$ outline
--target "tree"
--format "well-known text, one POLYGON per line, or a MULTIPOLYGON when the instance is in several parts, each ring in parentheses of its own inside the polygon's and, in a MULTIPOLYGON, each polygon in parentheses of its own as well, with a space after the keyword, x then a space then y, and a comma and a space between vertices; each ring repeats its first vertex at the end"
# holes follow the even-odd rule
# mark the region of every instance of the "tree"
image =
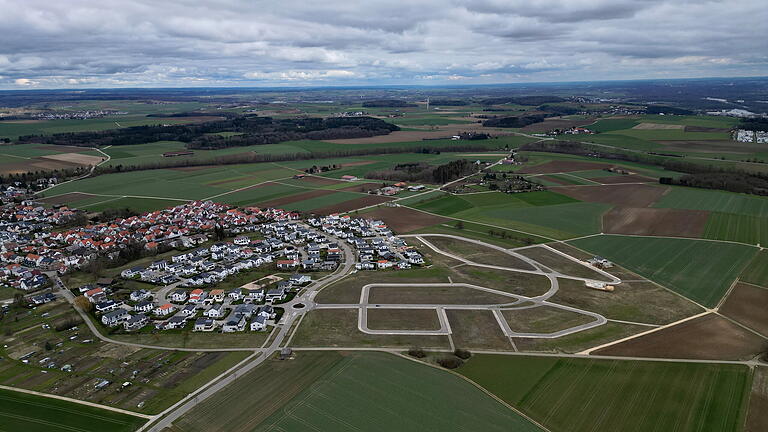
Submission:
POLYGON ((81 310, 85 312, 89 312, 93 309, 93 305, 86 297, 82 296, 79 296, 75 298, 74 303, 81 310))
POLYGON ((44 349, 47 351, 49 351, 53 348, 50 342, 51 341, 46 341, 44 345, 44 349))
POLYGON ((458 221, 455 226, 457 229, 462 230, 464 229, 464 225, 463 221, 458 221))

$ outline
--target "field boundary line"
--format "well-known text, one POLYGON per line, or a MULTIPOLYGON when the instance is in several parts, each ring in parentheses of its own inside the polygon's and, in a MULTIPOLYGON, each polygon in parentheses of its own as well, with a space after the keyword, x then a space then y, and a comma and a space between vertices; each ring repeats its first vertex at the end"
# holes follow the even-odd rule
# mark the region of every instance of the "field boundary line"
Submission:
MULTIPOLYGON (((725 303, 737 284, 738 284, 740 280, 738 276, 736 278, 729 287, 725 294, 723 296, 714 308, 715 311, 719 312, 719 310, 722 306, 725 303)), ((749 265, 752 260, 750 260, 750 263, 746 264, 749 265)), ((740 272, 740 274, 742 273, 744 269, 740 272)))
POLYGON ((594 351, 618 344, 630 340, 660 331, 661 330, 675 326, 691 320, 702 317, 714 312, 707 310, 703 312, 674 322, 657 327, 647 331, 638 333, 627 337, 603 344, 579 352, 576 354, 589 355, 594 351))
POLYGON ((120 413, 150 420, 155 416, 135 412, 118 408, 86 401, 76 399, 63 396, 46 393, 25 389, 8 386, 4 385, 0 385, 0 389, 4 390, 13 391, 38 396, 70 402, 88 406, 120 413))
POLYGON ((746 325, 739 322, 732 318, 722 314, 718 312, 714 312, 714 313, 722 318, 727 320, 740 327, 764 339, 768 339, 768 336, 764 335, 758 331, 749 327, 746 325))
POLYGON ((208 381, 186 396, 161 412, 153 416, 151 420, 140 427, 134 432, 141 432, 145 430, 154 423, 186 403, 191 399, 196 398, 201 393, 210 388, 218 382, 236 372, 256 359, 264 353, 256 351, 235 365, 208 381))
MULTIPOLYGON (((712 309, 705 306, 692 299, 657 282, 645 276, 637 271, 621 266, 624 269, 632 273, 641 277, 645 278, 645 281, 649 282, 656 286, 660 287, 668 292, 673 294, 692 303, 706 311, 711 311, 712 309)), ((595 255, 590 252, 580 248, 573 244, 568 242, 571 240, 568 241, 558 242, 574 248, 585 253, 595 255)))
POLYGON ((399 352, 389 351, 389 353, 399 357, 451 374, 469 383, 479 390, 504 406, 532 423, 540 428, 544 431, 548 432, 552 432, 552 431, 540 423, 505 401, 479 384, 467 377, 457 372, 439 367, 405 355, 399 352))
MULTIPOLYGON (((571 241, 569 240, 559 240, 543 235, 528 232, 511 228, 494 225, 476 221, 458 218, 450 216, 446 216, 420 209, 408 206, 409 205, 399 205, 402 207, 417 211, 431 215, 465 222, 477 224, 509 231, 511 231, 531 236, 542 238, 548 240, 552 242, 560 242, 571 241)), ((391 201, 392 203, 397 202, 395 201, 391 201)))

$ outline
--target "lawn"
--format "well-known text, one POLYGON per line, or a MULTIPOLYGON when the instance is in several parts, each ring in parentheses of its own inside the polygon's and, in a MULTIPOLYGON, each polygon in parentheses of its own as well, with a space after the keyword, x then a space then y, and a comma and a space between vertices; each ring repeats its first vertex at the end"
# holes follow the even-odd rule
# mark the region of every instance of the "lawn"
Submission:
POLYGON ((662 208, 677 208, 701 210, 755 216, 768 217, 768 198, 764 197, 720 191, 679 187, 674 187, 658 201, 653 207, 662 208))
POLYGON ((765 217, 748 215, 743 215, 714 212, 708 217, 703 236, 704 238, 735 241, 744 243, 765 245, 768 244, 768 224, 765 217))
POLYGON ((92 431, 97 432, 106 431, 123 432, 133 431, 147 421, 142 418, 70 402, 7 390, 0 390, 0 428, 7 431, 49 432, 66 431, 92 431))
POLYGON ((682 239, 635 237, 610 235, 585 238, 569 242, 577 247, 605 257, 647 278, 663 285, 705 306, 715 306, 734 280, 743 270, 755 254, 756 248, 743 245, 706 241, 682 239))
POLYGON ((429 430, 540 431, 536 425, 491 398, 469 383, 444 371, 384 353, 349 353, 316 382, 259 425, 256 430, 390 431, 429 430))
POLYGON ((554 432, 605 431, 667 431, 671 432, 702 431, 740 431, 744 420, 751 373, 747 366, 659 362, 528 357, 477 354, 458 371, 463 374, 554 432))

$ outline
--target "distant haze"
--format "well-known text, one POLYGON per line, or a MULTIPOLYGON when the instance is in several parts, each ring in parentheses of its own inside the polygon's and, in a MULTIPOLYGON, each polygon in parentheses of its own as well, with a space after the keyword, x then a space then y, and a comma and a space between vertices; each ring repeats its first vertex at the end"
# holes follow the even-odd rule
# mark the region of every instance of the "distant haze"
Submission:
POLYGON ((580 0, 456 0, 364 1, 106 0, 0 0, 0 89, 112 87, 287 86, 411 84, 422 85, 469 84, 657 78, 768 75, 768 6, 764 0, 580 0))

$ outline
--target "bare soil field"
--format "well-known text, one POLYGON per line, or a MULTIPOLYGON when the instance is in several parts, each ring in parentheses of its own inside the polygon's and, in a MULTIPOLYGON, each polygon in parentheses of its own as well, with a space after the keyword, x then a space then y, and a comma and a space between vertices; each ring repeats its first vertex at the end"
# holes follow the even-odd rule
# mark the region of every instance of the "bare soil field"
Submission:
POLYGON ((762 432, 768 430, 768 415, 765 414, 768 412, 768 367, 756 367, 754 375, 749 403, 748 413, 745 428, 745 432, 762 432))
POLYGON ((547 118, 545 121, 528 125, 520 129, 522 132, 533 133, 547 132, 554 129, 569 129, 573 127, 586 125, 594 122, 595 118, 577 120, 557 118, 547 118))
POLYGON ((70 202, 82 200, 91 197, 91 195, 83 194, 84 193, 73 192, 46 198, 39 199, 38 201, 51 204, 65 204, 70 202))
POLYGON ((437 311, 433 309, 391 309, 369 308, 367 312, 367 325, 369 329, 376 330, 440 330, 440 323, 437 316, 437 311))
POLYGON ((471 349, 501 350, 508 351, 513 349, 509 339, 503 332, 492 312, 483 310, 448 310, 446 312, 451 328, 452 334, 451 336, 456 348, 471 349))
POLYGON ((519 250, 517 252, 536 261, 553 270, 567 275, 605 281, 611 281, 607 277, 587 266, 563 256, 544 247, 532 247, 519 250))
POLYGON ((723 305, 718 309, 722 314, 764 335, 768 335, 768 289, 763 288, 748 284, 742 283, 738 283, 734 288, 723 305))
POLYGON ((380 188, 382 183, 370 183, 366 183, 356 184, 339 189, 339 190, 344 191, 348 191, 366 193, 370 190, 380 188))
POLYGON ((405 233, 427 227, 443 223, 449 222, 450 219, 425 213, 419 211, 401 207, 393 207, 381 206, 370 212, 365 214, 364 217, 372 219, 380 219, 386 223, 390 228, 399 233, 405 233))
POLYGON ((673 130, 684 129, 685 125, 670 124, 648 123, 640 123, 636 125, 631 129, 642 130, 673 130))
POLYGON ((605 184, 633 183, 642 182, 656 182, 656 179, 637 174, 632 174, 630 175, 623 175, 602 177, 592 178, 590 180, 605 184))
POLYGON ((616 234, 689 237, 698 238, 703 234, 709 215, 708 211, 675 209, 639 208, 616 207, 608 211, 603 217, 604 232, 616 234))
POLYGON ((671 141, 654 141, 657 143, 663 145, 665 150, 683 152, 714 153, 753 153, 760 150, 759 144, 742 143, 725 140, 673 140, 671 141))
POLYGON ((326 215, 336 213, 342 213, 373 205, 380 204, 391 200, 394 198, 375 195, 367 195, 364 196, 332 205, 312 210, 313 213, 322 215, 326 215))
POLYGON ((107 157, 87 155, 71 152, 73 153, 64 153, 52 155, 44 156, 40 157, 43 159, 60 161, 84 165, 94 165, 99 163, 107 157))
POLYGON ((518 173, 523 174, 533 174, 554 173, 579 171, 610 168, 612 165, 603 163, 576 161, 557 160, 559 161, 551 161, 539 165, 523 167, 518 173))
POLYGON ((725 128, 708 127, 698 126, 685 126, 684 131, 687 132, 711 132, 715 133, 722 132, 727 132, 731 129, 725 128))
POLYGON ((383 335, 374 335, 360 332, 357 326, 358 322, 358 309, 316 309, 307 313, 301 322, 291 342, 291 346, 302 347, 386 347, 409 348, 415 346, 426 348, 446 349, 450 347, 446 336, 383 335))
POLYGON ((579 325, 589 323, 595 320, 593 317, 586 315, 562 309, 549 306, 520 309, 503 310, 502 314, 512 330, 517 332, 550 333, 570 328, 579 325))
POLYGON ((559 289, 550 300, 555 303, 592 311, 611 319, 662 325, 671 323, 704 311, 702 308, 680 296, 650 282, 625 282, 616 286, 614 292, 607 292, 587 288, 583 282, 569 279, 559 279, 559 289))
POLYGON ((376 286, 370 288, 368 302, 372 304, 441 304, 448 305, 452 304, 475 305, 504 304, 515 302, 514 298, 461 286, 376 286))
POLYGON ((342 181, 330 178, 323 177, 319 176, 307 176, 302 179, 303 182, 321 186, 337 184, 342 182, 342 181))
POLYGON ((563 194, 582 201, 603 203, 629 207, 649 207, 659 199, 665 192, 667 188, 641 184, 638 185, 633 184, 629 185, 613 185, 591 186, 569 186, 557 187, 556 191, 563 194))
POLYGON ((726 319, 714 314, 709 314, 699 318, 615 345, 593 352, 596 354, 622 356, 701 359, 718 360, 745 360, 753 358, 763 349, 764 339, 748 331, 726 319))
POLYGON ((335 193, 334 191, 330 190, 325 190, 317 189, 297 194, 279 198, 264 202, 259 204, 260 206, 265 207, 271 207, 278 208, 285 205, 299 201, 305 200, 322 196, 329 195, 335 193))

